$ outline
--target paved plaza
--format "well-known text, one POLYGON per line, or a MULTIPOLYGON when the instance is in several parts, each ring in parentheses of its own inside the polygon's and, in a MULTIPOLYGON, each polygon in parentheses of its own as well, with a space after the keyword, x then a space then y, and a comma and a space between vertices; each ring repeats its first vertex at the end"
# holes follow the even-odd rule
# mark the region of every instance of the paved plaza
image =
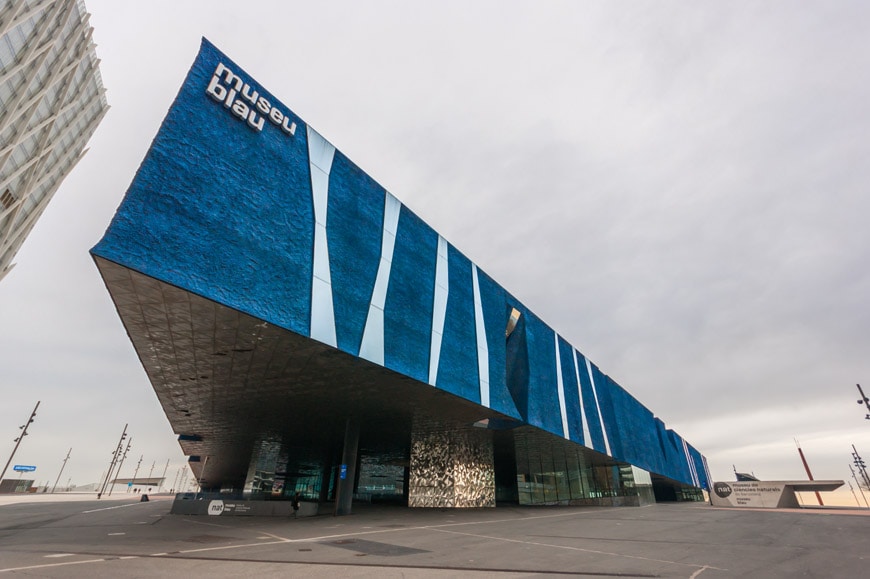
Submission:
POLYGON ((867 543, 870 521, 865 510, 838 510, 760 511, 716 509, 704 504, 677 503, 638 508, 505 507, 496 509, 443 510, 355 505, 355 515, 337 518, 327 515, 299 519, 169 515, 170 498, 161 496, 143 504, 125 496, 99 501, 87 496, 57 501, 50 496, 0 500, 0 575, 24 575, 30 577, 232 577, 276 576, 309 577, 530 577, 557 576, 602 577, 673 577, 713 579, 719 577, 866 577, 870 560, 867 543))

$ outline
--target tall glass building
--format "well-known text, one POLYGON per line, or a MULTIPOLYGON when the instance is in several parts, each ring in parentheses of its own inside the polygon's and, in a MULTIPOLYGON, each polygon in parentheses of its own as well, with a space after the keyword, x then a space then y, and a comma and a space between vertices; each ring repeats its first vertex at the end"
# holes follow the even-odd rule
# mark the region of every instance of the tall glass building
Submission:
POLYGON ((85 153, 85 145, 108 109, 93 43, 89 17, 82 0, 0 0, 0 280, 13 268, 12 260, 62 182, 85 153))
POLYGON ((92 253, 140 360, 196 476, 205 489, 278 499, 301 493, 306 499, 333 503, 337 513, 349 512, 352 501, 392 501, 414 507, 478 507, 512 504, 640 505, 653 500, 696 498, 709 480, 704 457, 527 307, 206 40, 112 222, 92 253))

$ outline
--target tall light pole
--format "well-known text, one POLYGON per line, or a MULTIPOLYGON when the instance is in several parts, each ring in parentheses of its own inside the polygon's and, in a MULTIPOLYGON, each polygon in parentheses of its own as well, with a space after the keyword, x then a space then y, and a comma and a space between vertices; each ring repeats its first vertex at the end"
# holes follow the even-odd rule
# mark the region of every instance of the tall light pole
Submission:
POLYGON ((210 456, 206 455, 199 477, 197 481, 198 489, 198 493, 202 493, 202 484, 204 477, 205 471, 209 457, 210 456))
POLYGON ((861 494, 867 508, 870 509, 870 502, 869 504, 862 488, 861 483, 858 479, 853 469, 851 464, 849 464, 849 469, 858 487, 858 489, 861 494))
POLYGON ((63 463, 59 473, 57 477, 53 487, 51 493, 54 494, 56 488, 61 475, 64 469, 66 464, 70 457, 72 448, 70 448, 66 457, 63 461, 63 463))
POLYGON ((115 449, 112 454, 112 459, 100 489, 97 494, 97 498, 100 499, 103 494, 114 469, 121 452, 123 442, 126 438, 126 432, 129 424, 125 424, 122 434, 115 449))
POLYGON ((174 478, 173 484, 170 488, 171 492, 176 492, 178 489, 178 481, 181 473, 181 469, 180 467, 174 478))
POLYGON ((856 503, 859 507, 860 509, 860 503, 857 498, 857 496, 855 493, 854 489, 851 484, 851 481, 847 481, 851 492, 852 492, 854 499, 855 497, 856 503))
POLYGON ((166 472, 167 472, 170 461, 168 458, 162 475, 160 484, 158 484, 158 493, 162 486, 164 479, 165 481, 166 472))
POLYGON ((867 408, 868 413, 865 417, 865 419, 870 420, 870 399, 864 393, 860 385, 861 384, 856 384, 856 385, 861 397, 857 402, 859 405, 862 404, 867 408))
POLYGON ((135 469, 132 481, 134 485, 136 484, 135 480, 136 480, 137 475, 142 461, 144 457, 144 455, 140 455, 140 458, 137 463, 136 469, 135 469))
POLYGON ((22 426, 18 427, 23 431, 14 441, 16 444, 9 458, 2 471, 0 471, 0 480, 1 482, 6 471, 11 463, 18 448, 23 438, 28 434, 27 431, 29 426, 34 420, 36 413, 41 401, 38 401, 26 423, 22 426))
POLYGON ((870 490, 870 476, 867 475, 866 465, 853 444, 852 446, 853 450, 852 457, 853 455, 853 461, 860 474, 861 474, 867 489, 870 490))
POLYGON ((116 483, 114 482, 120 474, 121 469, 132 444, 132 436, 128 441, 127 445, 124 451, 122 456, 114 478, 109 490, 109 496, 111 496, 113 490, 116 483))

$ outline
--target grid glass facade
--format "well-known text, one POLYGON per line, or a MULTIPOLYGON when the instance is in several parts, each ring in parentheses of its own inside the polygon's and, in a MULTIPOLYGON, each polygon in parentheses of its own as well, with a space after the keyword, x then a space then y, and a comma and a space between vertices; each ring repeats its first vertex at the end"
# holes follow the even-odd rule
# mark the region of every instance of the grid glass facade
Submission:
POLYGON ((108 109, 88 19, 83 2, 75 0, 0 0, 0 280, 7 274, 13 265, 12 260, 63 180, 83 156, 85 145, 108 109))

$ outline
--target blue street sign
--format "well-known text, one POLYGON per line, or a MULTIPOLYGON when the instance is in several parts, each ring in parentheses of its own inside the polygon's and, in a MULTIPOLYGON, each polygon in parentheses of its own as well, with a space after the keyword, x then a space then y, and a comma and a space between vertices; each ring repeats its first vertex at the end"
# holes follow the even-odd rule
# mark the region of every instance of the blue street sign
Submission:
POLYGON ((344 481, 347 477, 347 466, 346 464, 342 464, 341 466, 340 464, 340 479, 344 481))
POLYGON ((133 482, 131 481, 127 483, 128 488, 133 486, 133 482))
POLYGON ((14 465, 12 470, 19 472, 32 472, 36 470, 36 466, 24 465, 14 465))

